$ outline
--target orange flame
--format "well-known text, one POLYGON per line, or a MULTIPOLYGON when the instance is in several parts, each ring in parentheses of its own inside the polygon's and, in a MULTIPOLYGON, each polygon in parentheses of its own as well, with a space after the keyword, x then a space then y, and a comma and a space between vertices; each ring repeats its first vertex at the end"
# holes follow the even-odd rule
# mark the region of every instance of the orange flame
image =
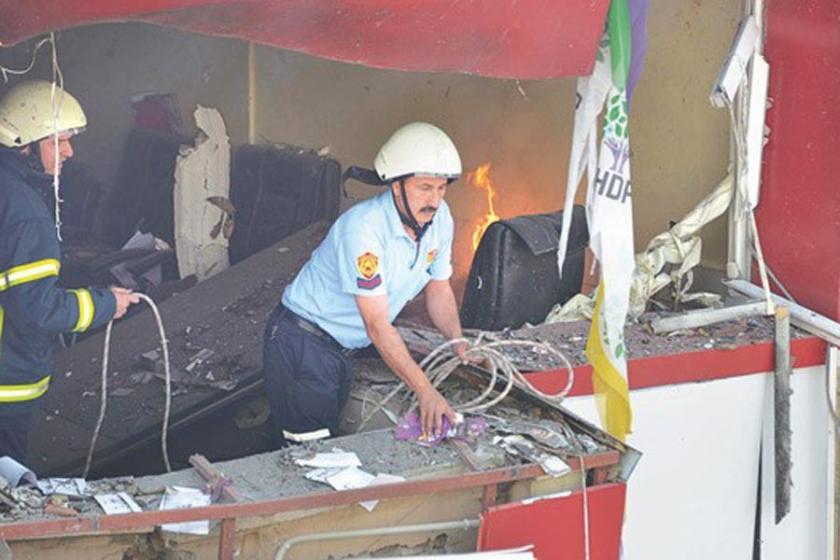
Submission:
POLYGON ((490 224, 500 220, 500 217, 496 214, 493 201, 496 193, 495 188, 489 176, 491 165, 490 161, 480 166, 468 174, 468 180, 474 187, 487 191, 487 196, 488 210, 486 214, 479 222, 476 226, 473 233, 472 246, 473 251, 477 250, 478 246, 483 235, 490 224))

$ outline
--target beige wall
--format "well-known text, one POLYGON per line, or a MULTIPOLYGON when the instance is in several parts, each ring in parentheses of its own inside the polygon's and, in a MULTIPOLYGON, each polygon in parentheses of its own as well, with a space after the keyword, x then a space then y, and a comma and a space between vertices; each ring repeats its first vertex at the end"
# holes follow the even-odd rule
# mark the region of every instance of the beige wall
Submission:
MULTIPOLYGON (((729 160, 729 135, 728 112, 711 108, 708 96, 735 32, 740 15, 740 2, 732 0, 652 0, 649 22, 649 48, 644 72, 634 95, 631 111, 631 139, 633 143, 633 186, 636 245, 640 249, 655 235, 667 228, 669 220, 678 220, 725 176, 729 160)), ((724 268, 726 257, 726 216, 705 227, 703 233, 703 263, 714 268, 724 268)))
MULTIPOLYGON (((555 210, 562 205, 570 146, 575 79, 518 82, 451 74, 422 74, 380 70, 325 60, 270 47, 255 47, 256 140, 282 142, 313 148, 328 146, 343 165, 370 164, 378 147, 399 124, 423 119, 445 127, 459 147, 467 170, 490 160, 498 191, 496 210, 502 217, 555 210)), ((728 159, 727 114, 711 109, 707 96, 735 29, 740 3, 729 0, 652 0, 649 24, 649 48, 645 70, 636 92, 631 113, 636 242, 638 248, 693 206, 724 175, 728 159)), ((92 166, 106 183, 113 183, 125 136, 131 124, 130 95, 147 91, 177 94, 185 122, 192 126, 192 111, 196 102, 221 109, 234 145, 248 140, 248 45, 240 41, 199 36, 141 24, 108 24, 67 31, 60 35, 60 57, 69 89, 82 98, 90 117, 90 131, 77 139, 78 158, 92 166)), ((486 209, 484 195, 462 181, 448 195, 458 227, 455 257, 458 273, 464 275, 471 259, 468 241, 476 217, 486 209)), ((726 251, 723 219, 704 231, 704 261, 721 268, 726 251)), ((351 186, 350 196, 357 199, 376 192, 374 188, 351 186)))

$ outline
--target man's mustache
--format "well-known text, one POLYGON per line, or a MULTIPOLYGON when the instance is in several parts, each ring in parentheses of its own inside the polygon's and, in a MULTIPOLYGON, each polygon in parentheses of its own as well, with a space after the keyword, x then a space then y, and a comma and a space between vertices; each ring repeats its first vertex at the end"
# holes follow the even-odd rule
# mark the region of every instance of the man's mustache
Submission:
POLYGON ((435 213, 438 209, 437 207, 427 206, 428 207, 424 207, 419 211, 422 213, 431 213, 431 214, 435 213))

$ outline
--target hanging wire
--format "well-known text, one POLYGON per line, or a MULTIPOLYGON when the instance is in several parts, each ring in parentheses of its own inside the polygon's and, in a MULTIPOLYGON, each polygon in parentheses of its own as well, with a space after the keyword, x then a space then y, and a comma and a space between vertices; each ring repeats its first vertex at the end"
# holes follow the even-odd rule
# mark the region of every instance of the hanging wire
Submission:
POLYGON ((33 68, 37 59, 37 54, 41 47, 47 43, 54 44, 54 41, 51 33, 51 37, 47 37, 42 39, 35 45, 29 65, 23 69, 14 69, 1 65, 0 66, 0 76, 2 76, 4 83, 8 83, 10 75, 24 75, 31 71, 33 68))
POLYGON ((60 205, 63 201, 60 197, 60 182, 59 161, 60 163, 58 120, 62 101, 64 94, 64 83, 63 76, 58 61, 57 49, 54 32, 51 32, 49 41, 52 46, 52 85, 51 98, 53 110, 53 144, 54 148, 53 169, 53 182, 55 213, 55 220, 56 234, 59 241, 62 241, 61 230, 60 205), (60 89, 57 90, 57 84, 60 89))

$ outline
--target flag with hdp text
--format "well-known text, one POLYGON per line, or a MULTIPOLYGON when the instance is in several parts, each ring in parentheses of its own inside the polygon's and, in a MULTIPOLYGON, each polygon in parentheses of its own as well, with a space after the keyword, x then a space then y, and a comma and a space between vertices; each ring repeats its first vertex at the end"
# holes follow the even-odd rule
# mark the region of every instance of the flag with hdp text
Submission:
MULTIPOLYGON (((609 433, 621 440, 630 432, 632 417, 629 395, 624 328, 634 265, 634 251, 628 101, 632 88, 639 76, 645 48, 648 0, 613 0, 609 10, 606 30, 600 44, 593 74, 578 80, 574 132, 567 187, 565 208, 571 208, 578 185, 585 172, 588 180, 586 203, 591 248, 600 265, 601 273, 586 351, 587 358, 593 367, 593 387, 602 424, 609 433), (597 132, 599 118, 604 111, 600 144, 597 132)), ((558 254, 558 265, 562 271, 570 221, 564 220, 558 254)))

